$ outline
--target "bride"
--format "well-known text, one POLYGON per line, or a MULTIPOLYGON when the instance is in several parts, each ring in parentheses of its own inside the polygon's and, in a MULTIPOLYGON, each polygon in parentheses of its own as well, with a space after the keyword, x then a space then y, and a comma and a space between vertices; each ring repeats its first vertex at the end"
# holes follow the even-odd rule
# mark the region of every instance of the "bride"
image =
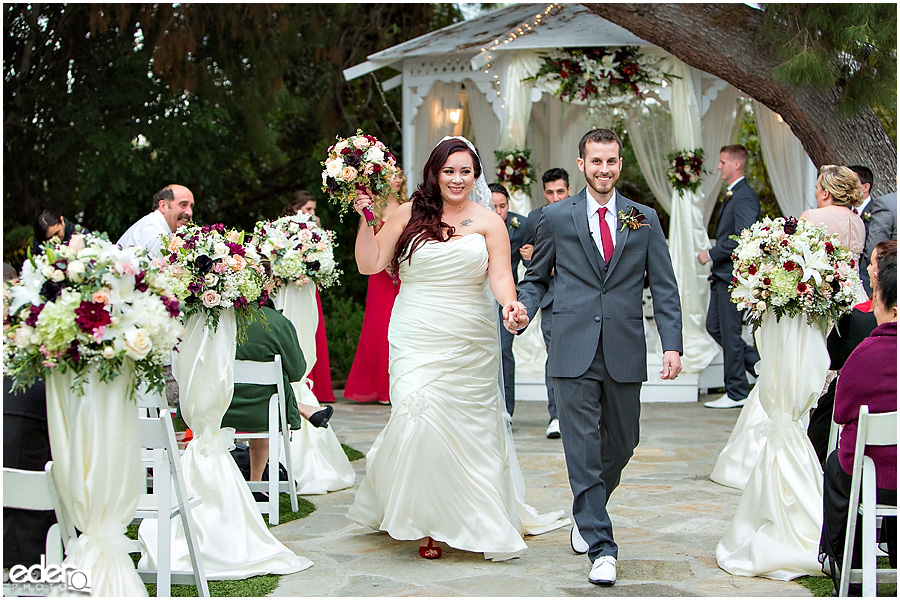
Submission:
MULTIPOLYGON (((423 180, 409 202, 399 207, 376 235, 362 220, 355 247, 357 264, 362 274, 378 273, 390 264, 403 282, 393 310, 389 328, 391 417, 367 454, 367 472, 347 516, 360 524, 381 530, 398 540, 421 540, 418 553, 424 558, 440 558, 442 542, 453 548, 484 553, 486 559, 504 560, 518 556, 526 548, 522 534, 536 535, 568 524, 561 511, 542 515, 523 503, 524 489, 508 425, 504 422, 502 393, 498 381, 500 351, 496 309, 491 294, 501 303, 503 315, 523 326, 528 322, 524 306, 518 302, 511 271, 509 238, 502 220, 490 210, 490 196, 476 151, 465 138, 446 138, 433 149, 424 167, 423 180)), ((359 194, 356 203, 357 212, 372 204, 370 196, 359 194)))

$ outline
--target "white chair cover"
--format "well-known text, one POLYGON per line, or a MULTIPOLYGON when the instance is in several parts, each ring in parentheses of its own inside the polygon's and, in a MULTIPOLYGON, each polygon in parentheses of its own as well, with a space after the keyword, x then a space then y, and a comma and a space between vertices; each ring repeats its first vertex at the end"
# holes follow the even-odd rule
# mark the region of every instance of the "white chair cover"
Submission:
POLYGON ((148 595, 128 553, 130 542, 124 533, 137 508, 142 482, 137 414, 134 401, 126 398, 133 379, 132 367, 125 366, 119 376, 109 382, 100 382, 97 370, 91 370, 84 385, 84 395, 77 395, 71 390, 75 374, 70 370, 65 373, 55 372, 47 380, 47 413, 49 434, 54 463, 54 474, 64 511, 82 534, 68 546, 65 564, 90 573, 93 596, 111 596, 144 597, 148 595))
MULTIPOLYGON (((233 373, 236 345, 236 323, 234 309, 226 309, 221 312, 217 330, 213 332, 206 326, 204 315, 194 315, 187 321, 185 335, 174 360, 173 373, 179 384, 182 416, 195 435, 182 457, 182 466, 189 494, 201 496, 203 502, 192 511, 197 529, 197 536, 208 579, 243 579, 257 575, 294 573, 310 567, 313 563, 307 558, 295 555, 272 535, 266 526, 244 479, 229 452, 234 446, 234 429, 221 427, 221 422, 233 396, 233 373)), ((172 571, 190 571, 191 564, 183 528, 180 521, 172 523, 172 571)), ((139 527, 139 538, 147 551, 141 559, 140 568, 153 568, 157 554, 156 524, 147 519, 139 527)))
POLYGON ((822 520, 822 493, 823 479, 820 465, 802 422, 821 390, 829 364, 825 333, 821 327, 807 324, 805 315, 777 320, 770 310, 765 316, 756 336, 761 358, 758 387, 760 403, 768 418, 755 428, 758 435, 765 437, 762 449, 732 520, 716 549, 717 562, 721 568, 734 575, 759 576, 780 580, 790 580, 800 576, 820 574, 821 566, 817 560, 822 520))
MULTIPOLYGON (((355 472, 336 435, 332 424, 327 428, 317 428, 305 421, 299 430, 293 430, 291 444, 294 477, 298 486, 298 493, 306 495, 326 493, 350 487, 355 483, 355 472)), ((320 404, 314 394, 308 376, 316 362, 316 351, 315 336, 318 323, 318 310, 315 297, 315 285, 309 284, 300 286, 290 282, 276 294, 273 301, 295 327, 302 352, 306 361, 306 371, 302 381, 290 384, 299 403, 319 408, 320 404)))

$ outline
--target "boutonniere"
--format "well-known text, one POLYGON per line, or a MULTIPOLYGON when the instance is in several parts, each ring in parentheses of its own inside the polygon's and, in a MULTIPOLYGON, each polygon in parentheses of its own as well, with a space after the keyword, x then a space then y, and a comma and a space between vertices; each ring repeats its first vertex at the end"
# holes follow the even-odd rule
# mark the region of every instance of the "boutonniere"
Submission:
POLYGON ((518 228, 520 227, 520 223, 518 219, 516 217, 512 217, 510 223, 510 227, 514 228, 518 228))
POLYGON ((868 223, 871 219, 871 213, 867 211, 864 211, 860 216, 863 221, 868 223))
POLYGON ((723 202, 726 200, 730 199, 733 195, 733 191, 731 190, 727 190, 724 195, 723 198, 723 202))
POLYGON ((623 211, 619 211, 618 216, 622 224, 620 231, 624 231, 626 227, 633 230, 638 229, 643 226, 650 226, 650 223, 645 223, 646 217, 634 207, 630 207, 627 212, 623 211))

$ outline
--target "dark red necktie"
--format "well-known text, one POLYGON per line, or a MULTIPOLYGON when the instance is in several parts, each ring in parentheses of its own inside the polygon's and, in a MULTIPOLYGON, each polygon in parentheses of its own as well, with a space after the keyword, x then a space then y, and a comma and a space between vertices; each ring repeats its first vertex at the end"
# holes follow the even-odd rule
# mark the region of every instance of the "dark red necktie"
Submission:
POLYGON ((605 215, 607 211, 607 207, 600 207, 598 211, 601 240, 605 260, 607 265, 611 259, 614 252, 614 247, 610 230, 608 224, 605 219, 605 215))

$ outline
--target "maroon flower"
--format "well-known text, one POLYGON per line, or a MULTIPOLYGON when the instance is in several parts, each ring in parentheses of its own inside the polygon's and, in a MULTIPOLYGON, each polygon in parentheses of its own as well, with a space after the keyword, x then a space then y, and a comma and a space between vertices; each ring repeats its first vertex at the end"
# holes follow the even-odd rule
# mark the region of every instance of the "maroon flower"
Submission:
POLYGON ((800 282, 797 287, 797 289, 799 293, 803 293, 807 291, 807 284, 803 282, 800 282))
POLYGON ((179 301, 175 298, 169 298, 165 296, 161 296, 161 300, 172 318, 178 318, 180 315, 180 310, 179 301))
POLYGON ((144 280, 146 272, 142 270, 135 277, 135 289, 140 292, 146 292, 148 289, 148 284, 144 280))
POLYGON ((70 345, 65 352, 65 354, 72 362, 76 363, 80 362, 81 358, 79 349, 79 345, 77 341, 73 341, 70 345))
POLYGON ((29 314, 25 320, 25 324, 28 326, 34 327, 39 315, 43 309, 45 305, 41 304, 42 305, 36 306, 32 305, 28 306, 29 314))
POLYGON ((236 255, 245 256, 246 254, 245 248, 240 244, 229 242, 225 242, 226 246, 230 249, 232 253, 236 255))
POLYGON ((79 307, 75 309, 76 319, 76 323, 83 332, 93 335, 99 328, 107 326, 111 323, 111 319, 110 315, 105 309, 105 305, 101 303, 82 301, 79 307))
POLYGON ((788 261, 783 264, 783 268, 787 271, 792 271, 796 268, 796 264, 792 261, 788 261))
POLYGON ((796 231, 798 223, 797 219, 793 217, 789 217, 785 222, 783 228, 784 232, 789 235, 793 235, 796 231))
POLYGON ((751 276, 756 274, 757 272, 758 271, 756 266, 754 265, 750 265, 748 269, 748 272, 751 276))
POLYGON ((767 286, 770 285, 771 281, 770 278, 767 277, 763 279, 763 284, 767 286))
POLYGON ((235 299, 233 304, 234 308, 238 309, 242 309, 248 307, 248 302, 246 298, 242 295, 235 299))

